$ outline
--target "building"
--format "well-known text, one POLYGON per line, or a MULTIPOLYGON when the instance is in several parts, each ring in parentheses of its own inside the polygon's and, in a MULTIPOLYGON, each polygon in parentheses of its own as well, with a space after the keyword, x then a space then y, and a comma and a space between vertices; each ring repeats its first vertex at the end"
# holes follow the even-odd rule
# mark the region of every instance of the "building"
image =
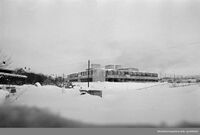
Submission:
POLYGON ((94 69, 101 68, 101 65, 99 64, 91 64, 91 68, 96 68, 94 69))
POLYGON ((156 73, 142 72, 138 70, 140 69, 127 67, 125 68, 120 65, 107 65, 103 68, 100 67, 99 64, 97 69, 96 66, 91 66, 88 73, 88 69, 87 69, 84 71, 76 73, 70 74, 67 77, 69 81, 74 82, 87 82, 88 80, 91 82, 98 82, 98 81, 102 82, 106 81, 113 82, 157 82, 158 80, 158 74, 156 73), (88 74, 89 72, 89 76, 88 74))
POLYGON ((25 83, 27 76, 23 75, 16 74, 14 70, 0 68, 0 84, 15 84, 20 85, 25 83))

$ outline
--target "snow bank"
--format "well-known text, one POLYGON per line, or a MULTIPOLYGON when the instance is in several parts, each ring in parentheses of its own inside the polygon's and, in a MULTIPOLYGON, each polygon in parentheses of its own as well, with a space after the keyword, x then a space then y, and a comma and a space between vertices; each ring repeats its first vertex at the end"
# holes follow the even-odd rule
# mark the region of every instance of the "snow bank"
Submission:
POLYGON ((3 104, 6 98, 6 96, 10 95, 9 94, 9 92, 5 90, 0 90, 0 105, 3 104))
POLYGON ((20 97, 11 104, 19 105, 34 106, 47 109, 50 111, 60 115, 64 117, 85 122, 101 124, 159 124, 164 123, 169 125, 173 125, 177 124, 182 121, 195 122, 200 122, 200 88, 198 85, 194 85, 185 87, 170 88, 168 84, 156 83, 112 83, 107 82, 103 83, 90 83, 91 89, 103 90, 103 97, 93 96, 86 94, 81 96, 79 90, 80 87, 85 88, 87 87, 87 83, 77 83, 75 89, 69 89, 59 88, 55 86, 27 87, 21 87, 18 94, 22 91, 20 97))
POLYGON ((37 87, 41 87, 41 84, 38 82, 36 82, 35 85, 37 87))

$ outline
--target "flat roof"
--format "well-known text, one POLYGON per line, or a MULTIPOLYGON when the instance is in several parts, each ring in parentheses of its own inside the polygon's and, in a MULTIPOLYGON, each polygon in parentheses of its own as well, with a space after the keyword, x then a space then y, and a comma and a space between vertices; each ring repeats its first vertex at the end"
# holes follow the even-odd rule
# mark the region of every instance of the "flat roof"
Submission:
POLYGON ((0 68, 0 72, 7 71, 11 72, 14 71, 14 70, 2 68, 0 68))
POLYGON ((27 76, 23 75, 14 74, 8 73, 0 72, 0 76, 7 76, 16 77, 23 78, 27 78, 27 76))

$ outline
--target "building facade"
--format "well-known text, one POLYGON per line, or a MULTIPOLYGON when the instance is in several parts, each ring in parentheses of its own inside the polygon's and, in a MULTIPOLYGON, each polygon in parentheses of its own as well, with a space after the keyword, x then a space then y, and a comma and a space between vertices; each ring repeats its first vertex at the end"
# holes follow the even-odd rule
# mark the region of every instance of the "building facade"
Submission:
POLYGON ((157 82, 158 80, 158 74, 156 73, 145 72, 141 72, 136 68, 129 68, 127 67, 125 68, 120 65, 107 65, 103 68, 100 67, 102 66, 97 65, 99 66, 93 66, 89 69, 89 73, 87 68, 85 71, 84 71, 76 73, 70 74, 67 77, 69 81, 74 82, 87 82, 88 80, 91 82, 102 82, 106 81, 113 82, 157 82))
POLYGON ((23 75, 16 74, 14 70, 0 68, 0 84, 8 84, 17 85, 21 85, 25 83, 27 76, 23 75))

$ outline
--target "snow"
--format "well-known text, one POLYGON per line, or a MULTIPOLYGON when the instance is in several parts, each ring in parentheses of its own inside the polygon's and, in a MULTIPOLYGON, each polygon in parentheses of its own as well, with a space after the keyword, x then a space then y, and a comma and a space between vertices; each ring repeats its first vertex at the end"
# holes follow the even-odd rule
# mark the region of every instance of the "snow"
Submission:
POLYGON ((0 89, 0 105, 3 104, 6 98, 6 96, 10 95, 9 94, 9 92, 5 90, 0 89))
POLYGON ((38 81, 37 83, 36 81, 35 86, 40 87, 41 87, 41 85, 38 81))
POLYGON ((23 75, 14 74, 8 73, 0 72, 0 76, 7 76, 16 77, 23 78, 27 78, 27 76, 23 75))
POLYGON ((79 88, 87 89, 87 83, 76 83, 77 86, 73 89, 69 89, 61 88, 54 86, 45 86, 37 87, 33 85, 26 85, 17 87, 17 94, 9 99, 10 104, 15 105, 20 105, 33 106, 47 109, 52 112, 60 115, 63 117, 90 123, 101 124, 160 124, 164 123, 169 125, 173 125, 178 124, 183 121, 194 122, 200 122, 200 89, 199 85, 194 85, 182 87, 176 87, 172 88, 166 83, 124 83, 102 82, 98 82, 96 83, 90 83, 90 88, 96 90, 102 90, 103 94, 103 97, 93 96, 88 94, 80 95, 79 88))

